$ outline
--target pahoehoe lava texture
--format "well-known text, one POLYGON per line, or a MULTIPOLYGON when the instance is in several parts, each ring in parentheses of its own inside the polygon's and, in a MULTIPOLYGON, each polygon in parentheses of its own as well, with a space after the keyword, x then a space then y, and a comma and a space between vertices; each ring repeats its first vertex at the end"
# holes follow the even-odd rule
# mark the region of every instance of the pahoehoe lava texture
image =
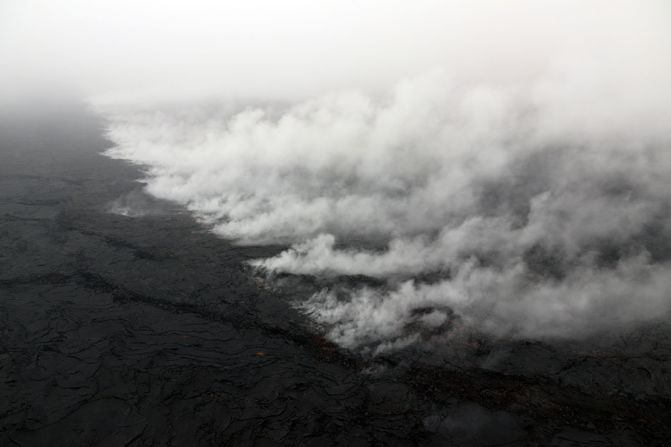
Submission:
POLYGON ((36 113, 3 116, 0 125, 0 445, 176 445, 567 445, 664 445, 671 437, 670 331, 666 325, 647 326, 609 343, 583 342, 557 346, 523 342, 498 342, 475 339, 435 355, 420 351, 398 352, 368 360, 341 350, 310 329, 289 303, 292 287, 275 293, 257 282, 244 261, 277 254, 283 247, 237 247, 206 232, 177 207, 141 196, 138 169, 99 155, 108 143, 100 137, 101 123, 78 106, 45 106, 36 113), (129 200, 144 200, 152 212, 142 216, 109 213, 110 207, 129 200))

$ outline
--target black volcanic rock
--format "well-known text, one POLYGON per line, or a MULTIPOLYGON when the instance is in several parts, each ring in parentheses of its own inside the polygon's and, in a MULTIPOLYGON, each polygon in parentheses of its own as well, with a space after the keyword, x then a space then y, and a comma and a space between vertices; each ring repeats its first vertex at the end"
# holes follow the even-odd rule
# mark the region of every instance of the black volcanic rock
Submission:
MULTIPOLYGON (((62 106, 3 114, 0 125, 0 415, 0 445, 126 446, 261 445, 594 445, 664 445, 671 437, 670 336, 667 326, 648 327, 614 340, 553 345, 500 340, 448 341, 442 346, 412 349, 369 359, 339 349, 310 327, 288 302, 316 287, 305 278, 285 278, 285 287, 277 294, 260 282, 244 261, 277 253, 282 247, 239 247, 213 236, 177 207, 143 196, 139 169, 104 157, 99 153, 109 144, 100 137, 102 124, 78 105, 62 106)), ((540 252, 529 255, 552 265, 553 259, 540 252)))

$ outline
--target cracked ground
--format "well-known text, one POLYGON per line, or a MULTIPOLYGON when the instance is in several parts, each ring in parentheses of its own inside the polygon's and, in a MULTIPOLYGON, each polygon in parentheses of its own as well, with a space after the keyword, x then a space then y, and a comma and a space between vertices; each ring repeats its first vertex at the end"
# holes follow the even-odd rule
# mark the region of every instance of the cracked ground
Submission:
POLYGON ((258 282, 244 261, 277 253, 282 247, 240 247, 211 235, 180 208, 142 196, 141 169, 100 155, 110 144, 101 137, 103 124, 79 105, 45 105, 36 111, 2 115, 0 127, 0 446, 52 446, 339 445, 449 445, 664 446, 671 440, 671 330, 664 323, 645 327, 614 339, 549 345, 537 342, 492 343, 478 340, 440 352, 411 350, 370 359, 342 350, 328 342, 289 305, 291 290, 275 291, 258 282), (110 204, 129 196, 142 201, 147 214, 135 217, 110 213, 110 204))

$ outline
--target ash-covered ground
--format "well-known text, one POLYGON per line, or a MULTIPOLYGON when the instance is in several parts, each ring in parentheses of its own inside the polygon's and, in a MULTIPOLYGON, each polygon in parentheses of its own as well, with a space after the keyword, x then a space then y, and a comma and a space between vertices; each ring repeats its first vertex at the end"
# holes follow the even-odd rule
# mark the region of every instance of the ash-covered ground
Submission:
POLYGON ((648 324, 612 337, 550 344, 470 335, 441 348, 417 346, 368 357, 341 349, 324 338, 323 333, 296 310, 295 303, 322 287, 308 277, 285 275, 269 283, 247 264, 248 260, 272 257, 287 247, 236 246, 210 233, 182 209, 143 194, 140 169, 100 154, 110 144, 101 137, 104 124, 79 105, 43 104, 3 115, 0 130, 0 445, 34 446, 267 445, 449 445, 664 446, 671 437, 671 329, 667 323, 648 324))

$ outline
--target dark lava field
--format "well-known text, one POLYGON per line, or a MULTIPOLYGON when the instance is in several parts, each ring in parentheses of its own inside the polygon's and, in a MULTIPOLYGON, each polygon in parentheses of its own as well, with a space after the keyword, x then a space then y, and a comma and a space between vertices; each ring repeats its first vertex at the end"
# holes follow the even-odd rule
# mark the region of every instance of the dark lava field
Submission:
MULTIPOLYGON (((277 253, 282 247, 240 247, 214 236, 183 210, 143 195, 140 169, 100 154, 110 143, 103 138, 104 124, 81 106, 48 104, 4 114, 0 119, 0 446, 264 446, 285 445, 316 446, 661 446, 671 445, 671 330, 667 324, 648 325, 612 338, 559 344, 474 340, 440 351, 415 348, 371 358, 337 348, 290 305, 292 288, 273 289, 260 280, 244 261, 277 253), (141 217, 109 211, 129 201, 146 211, 141 217)), ((295 294, 304 292, 297 277, 295 294)))

